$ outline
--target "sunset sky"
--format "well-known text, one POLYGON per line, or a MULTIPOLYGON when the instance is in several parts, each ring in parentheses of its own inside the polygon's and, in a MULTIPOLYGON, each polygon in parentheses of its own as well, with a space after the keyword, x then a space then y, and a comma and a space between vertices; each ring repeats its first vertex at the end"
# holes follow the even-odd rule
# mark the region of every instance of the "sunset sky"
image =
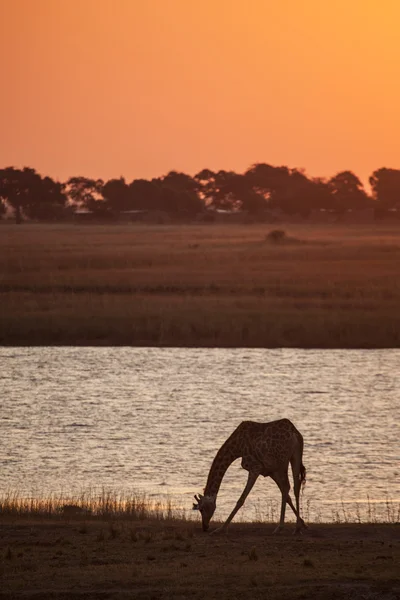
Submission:
POLYGON ((0 166, 33 166, 40 172, 63 180, 74 174, 105 178, 124 176, 128 179, 159 176, 174 168, 193 175, 202 168, 244 170, 255 161, 304 168, 310 176, 330 176, 343 169, 351 169, 365 181, 373 170, 382 166, 400 168, 400 0, 141 0, 0 0, 0 56, 2 80, 0 99, 0 166))

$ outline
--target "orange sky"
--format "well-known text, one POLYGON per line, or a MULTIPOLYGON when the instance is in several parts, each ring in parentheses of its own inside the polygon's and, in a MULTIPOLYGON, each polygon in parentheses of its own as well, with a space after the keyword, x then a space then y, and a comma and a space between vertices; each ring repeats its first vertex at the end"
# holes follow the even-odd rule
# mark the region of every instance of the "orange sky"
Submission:
POLYGON ((347 168, 354 170, 365 182, 372 170, 383 166, 400 168, 400 0, 119 0, 0 0, 0 55, 2 82, 0 93, 0 166, 33 166, 43 173, 62 179, 79 174, 105 178, 123 176, 127 178, 159 176, 174 168, 193 174, 203 168, 243 170, 256 161, 305 168, 310 175, 328 176, 347 168))

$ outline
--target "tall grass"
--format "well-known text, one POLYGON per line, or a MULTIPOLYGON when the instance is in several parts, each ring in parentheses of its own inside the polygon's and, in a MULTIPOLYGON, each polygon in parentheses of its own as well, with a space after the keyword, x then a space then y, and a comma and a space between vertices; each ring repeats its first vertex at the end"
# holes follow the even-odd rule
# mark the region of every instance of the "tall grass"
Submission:
MULTIPOLYGON (((141 493, 129 493, 104 490, 99 491, 89 490, 76 495, 68 494, 50 494, 33 497, 22 496, 17 492, 9 492, 0 495, 0 517, 49 518, 75 520, 89 519, 110 520, 190 521, 198 516, 190 508, 186 509, 173 503, 171 499, 151 498, 141 493)), ((387 496, 383 503, 372 502, 368 497, 365 502, 356 502, 349 504, 343 502, 331 506, 331 518, 322 517, 320 507, 315 507, 309 499, 302 507, 302 515, 307 523, 359 524, 374 523, 400 524, 400 504, 387 496)), ((246 510, 246 506, 236 519, 237 522, 267 523, 275 523, 279 520, 280 504, 278 500, 257 501, 253 510, 246 510)), ((294 521, 293 515, 288 510, 286 521, 294 521)))
POLYGON ((131 520, 168 520, 173 519, 182 520, 186 518, 183 510, 173 506, 171 500, 151 499, 140 493, 127 493, 104 490, 98 492, 90 490, 77 495, 65 494, 51 494, 34 497, 21 496, 18 492, 10 492, 0 495, 0 516, 78 518, 90 518, 113 519, 121 518, 131 520))
POLYGON ((297 347, 400 347, 400 227, 376 226, 343 227, 327 226, 289 226, 287 234, 301 244, 272 244, 265 240, 268 229, 264 226, 109 226, 17 226, 3 225, 0 229, 0 289, 2 308, 0 315, 0 344, 93 344, 132 345, 297 347))

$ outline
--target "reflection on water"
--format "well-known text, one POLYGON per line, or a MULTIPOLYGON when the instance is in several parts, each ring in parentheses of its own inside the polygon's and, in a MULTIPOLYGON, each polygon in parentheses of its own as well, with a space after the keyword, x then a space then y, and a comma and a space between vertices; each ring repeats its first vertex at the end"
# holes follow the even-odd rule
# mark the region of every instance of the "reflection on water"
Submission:
MULTIPOLYGON (((167 494, 177 504, 190 507, 193 494, 203 489, 211 462, 219 447, 242 420, 269 421, 284 417, 290 418, 305 438, 304 462, 309 472, 303 502, 311 507, 311 516, 331 520, 336 510, 353 510, 356 502, 377 506, 373 512, 386 511, 387 496, 396 506, 400 501, 399 416, 400 350, 385 350, 205 349, 112 348, 0 348, 1 435, 0 440, 1 490, 17 490, 23 495, 63 491, 74 492, 100 486, 121 491, 139 490, 151 494, 167 494)), ((279 490, 271 479, 260 478, 246 503, 242 517, 250 519, 265 514, 272 499, 279 502, 279 490)), ((219 495, 217 516, 223 517, 236 501, 246 481, 246 472, 240 469, 240 459, 228 470, 219 495)))

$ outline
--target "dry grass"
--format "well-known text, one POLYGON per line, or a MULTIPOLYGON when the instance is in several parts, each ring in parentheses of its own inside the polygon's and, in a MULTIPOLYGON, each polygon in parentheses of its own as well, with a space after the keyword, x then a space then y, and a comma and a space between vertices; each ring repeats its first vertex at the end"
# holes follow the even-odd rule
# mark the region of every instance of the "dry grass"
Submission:
MULTIPOLYGON (((37 495, 30 497, 22 496, 16 491, 0 493, 0 517, 53 519, 104 520, 134 520, 186 522, 198 519, 198 513, 182 506, 174 505, 171 499, 151 498, 145 494, 137 492, 119 492, 102 488, 101 490, 89 489, 74 495, 66 493, 37 495)), ((331 504, 331 517, 328 522, 337 524, 400 524, 400 504, 387 496, 384 508, 368 499, 362 503, 358 502, 331 504)), ((257 504, 252 523, 278 523, 280 510, 280 501, 270 500, 257 504)), ((307 523, 321 524, 328 521, 322 518, 319 507, 315 508, 310 501, 303 501, 302 515, 307 523)), ((295 519, 289 513, 286 520, 293 523, 295 519)), ((235 521, 242 521, 243 514, 239 514, 235 521)), ((219 522, 214 519, 213 523, 219 522)))
POLYGON ((2 307, 0 318, 0 343, 9 345, 76 344, 278 347, 400 347, 400 226, 291 225, 283 228, 290 243, 270 244, 267 226, 145 226, 139 225, 95 226, 1 225, 0 230, 0 288, 2 307))
POLYGON ((0 494, 0 516, 4 517, 49 518, 94 519, 155 520, 161 521, 168 520, 180 521, 185 520, 184 510, 172 506, 171 501, 162 501, 158 499, 152 499, 141 493, 121 493, 104 489, 99 492, 92 490, 84 491, 75 497, 69 494, 50 494, 32 497, 21 496, 17 491, 0 494))

